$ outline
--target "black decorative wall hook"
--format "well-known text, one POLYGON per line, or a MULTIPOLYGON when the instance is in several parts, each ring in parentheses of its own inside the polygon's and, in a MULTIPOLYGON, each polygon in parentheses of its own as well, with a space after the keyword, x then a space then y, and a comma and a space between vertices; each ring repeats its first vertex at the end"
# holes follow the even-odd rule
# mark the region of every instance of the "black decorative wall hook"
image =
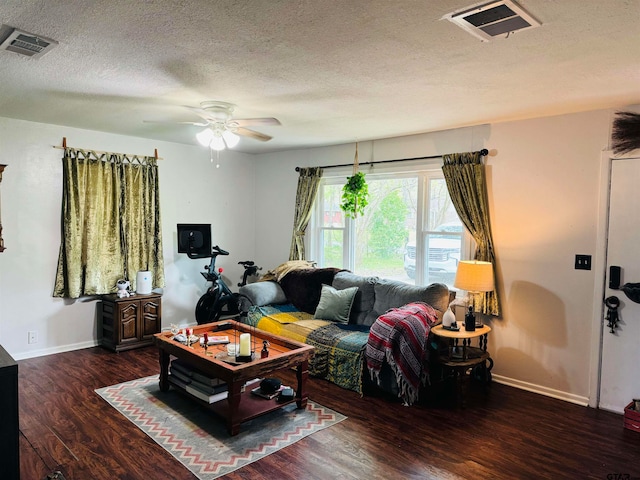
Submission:
POLYGON ((615 329, 619 320, 619 318, 617 310, 620 304, 619 298, 615 296, 610 296, 605 299, 604 302, 608 310, 605 318, 608 322, 606 327, 610 328, 610 333, 615 333, 615 329))

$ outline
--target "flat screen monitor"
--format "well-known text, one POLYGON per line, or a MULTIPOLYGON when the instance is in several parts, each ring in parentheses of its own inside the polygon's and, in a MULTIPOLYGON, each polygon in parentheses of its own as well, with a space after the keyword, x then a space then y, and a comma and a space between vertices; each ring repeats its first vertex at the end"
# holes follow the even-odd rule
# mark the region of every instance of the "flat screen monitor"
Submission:
POLYGON ((178 253, 185 253, 191 258, 203 258, 210 257, 212 249, 211 240, 211 224, 177 224, 178 249, 178 253))

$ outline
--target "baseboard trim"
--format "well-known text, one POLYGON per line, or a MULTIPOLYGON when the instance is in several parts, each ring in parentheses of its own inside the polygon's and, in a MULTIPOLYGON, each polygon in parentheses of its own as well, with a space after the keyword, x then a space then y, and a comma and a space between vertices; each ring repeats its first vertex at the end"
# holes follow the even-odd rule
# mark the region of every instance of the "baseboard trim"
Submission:
POLYGON ((492 378, 495 382, 550 397, 587 407, 589 404, 589 400, 587 397, 576 395, 561 391, 526 382, 494 374, 492 374, 492 378))
POLYGON ((60 346, 25 352, 11 355, 16 361, 43 356, 88 348, 98 346, 99 342, 96 340, 91 341, 82 342, 60 346))

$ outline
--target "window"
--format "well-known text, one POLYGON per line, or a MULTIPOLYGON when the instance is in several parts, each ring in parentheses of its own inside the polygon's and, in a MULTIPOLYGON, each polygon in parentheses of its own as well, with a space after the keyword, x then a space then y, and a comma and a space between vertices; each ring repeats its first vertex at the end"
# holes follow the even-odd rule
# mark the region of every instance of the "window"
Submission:
POLYGON ((470 236, 466 233, 449 197, 442 171, 438 166, 428 170, 408 172, 367 173, 366 178, 369 188, 369 202, 364 215, 354 219, 348 219, 340 208, 342 189, 348 174, 329 176, 326 170, 320 186, 308 234, 310 259, 315 260, 319 266, 345 268, 361 275, 369 275, 418 284, 440 282, 452 287, 459 259, 469 258, 470 246, 470 236))

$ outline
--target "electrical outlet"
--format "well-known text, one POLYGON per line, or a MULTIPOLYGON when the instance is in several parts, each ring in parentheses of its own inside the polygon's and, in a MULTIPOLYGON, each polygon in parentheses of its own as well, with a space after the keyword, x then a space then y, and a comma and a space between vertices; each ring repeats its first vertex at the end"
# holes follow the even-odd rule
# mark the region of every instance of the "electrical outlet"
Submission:
POLYGON ((575 257, 575 269, 590 270, 591 270, 591 255, 583 255, 577 254, 575 257))
POLYGON ((38 340, 37 335, 37 331, 29 331, 28 334, 28 344, 33 344, 37 343, 38 340))

